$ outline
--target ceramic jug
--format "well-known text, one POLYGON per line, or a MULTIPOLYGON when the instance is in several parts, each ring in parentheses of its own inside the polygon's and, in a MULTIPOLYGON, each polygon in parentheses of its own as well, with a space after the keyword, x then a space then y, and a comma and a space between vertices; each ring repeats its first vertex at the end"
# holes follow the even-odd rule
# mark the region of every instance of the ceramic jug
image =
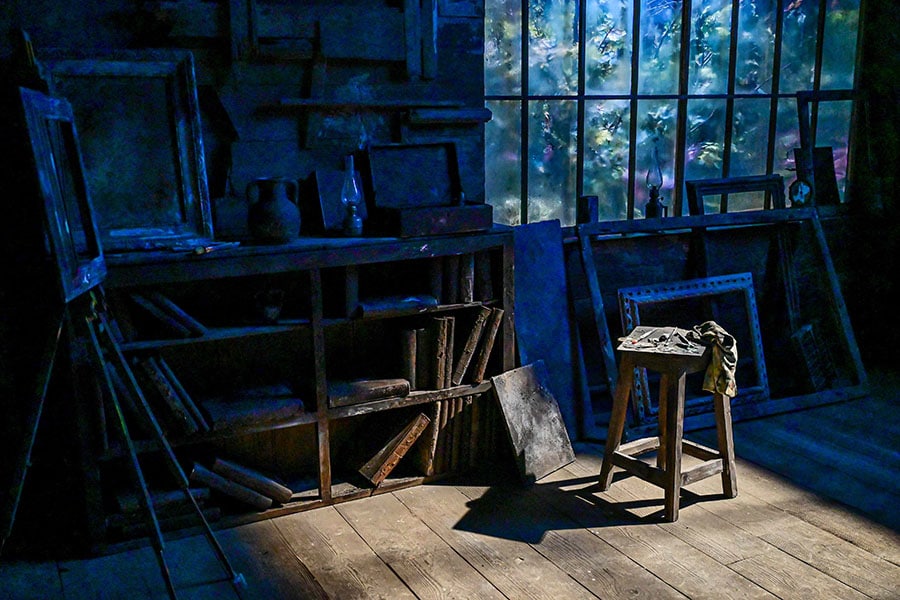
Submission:
POLYGON ((247 185, 246 196, 249 203, 248 214, 248 229, 255 240, 265 243, 285 243, 297 238, 300 230, 300 213, 298 205, 298 183, 292 179, 280 177, 256 178, 247 185))

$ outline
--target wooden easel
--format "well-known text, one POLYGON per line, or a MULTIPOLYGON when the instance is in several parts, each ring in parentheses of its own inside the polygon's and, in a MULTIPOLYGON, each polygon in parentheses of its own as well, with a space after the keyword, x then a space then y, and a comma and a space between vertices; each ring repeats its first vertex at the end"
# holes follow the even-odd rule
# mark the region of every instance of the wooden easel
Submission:
MULTIPOLYGON (((124 382, 124 389, 137 408, 137 417, 155 439, 169 469, 203 525, 205 535, 234 587, 244 585, 243 577, 234 570, 189 489, 189 482, 144 395, 113 334, 111 318, 107 312, 101 284, 106 274, 106 267, 84 174, 71 105, 64 99, 47 95, 30 88, 19 88, 23 122, 28 135, 22 141, 31 151, 31 165, 35 173, 33 195, 28 197, 18 230, 28 233, 19 241, 22 255, 16 257, 30 276, 41 282, 39 289, 42 298, 57 291, 59 300, 54 304, 48 328, 44 335, 40 365, 33 394, 17 400, 25 403, 24 436, 13 461, 12 480, 0 516, 0 553, 11 532, 27 475, 63 332, 88 342, 88 354, 105 386, 104 411, 115 416, 115 424, 128 450, 129 463, 150 530, 150 537, 170 598, 177 598, 164 553, 164 542, 156 513, 120 403, 114 375, 124 382), (43 236, 33 235, 42 228, 43 236)), ((26 37, 24 41, 26 71, 36 73, 36 66, 26 37)))
POLYGON ((232 584, 236 588, 246 586, 243 575, 235 571, 189 488, 189 481, 177 459, 113 333, 112 320, 106 309, 102 288, 98 287, 88 292, 90 302, 85 310, 84 302, 65 304, 56 326, 48 334, 42 357, 43 368, 36 383, 36 401, 28 416, 26 434, 15 464, 13 485, 2 514, 2 536, 0 540, 0 551, 11 532, 30 461, 54 367, 60 339, 65 328, 71 326, 71 332, 88 340, 91 357, 107 393, 104 397, 107 413, 114 416, 114 426, 126 446, 130 469, 150 533, 149 540, 154 549, 169 596, 174 599, 178 597, 164 553, 165 543, 154 506, 122 408, 118 392, 113 382, 117 378, 124 382, 125 391, 132 397, 143 427, 151 432, 178 487, 189 501, 203 528, 203 532, 232 584))

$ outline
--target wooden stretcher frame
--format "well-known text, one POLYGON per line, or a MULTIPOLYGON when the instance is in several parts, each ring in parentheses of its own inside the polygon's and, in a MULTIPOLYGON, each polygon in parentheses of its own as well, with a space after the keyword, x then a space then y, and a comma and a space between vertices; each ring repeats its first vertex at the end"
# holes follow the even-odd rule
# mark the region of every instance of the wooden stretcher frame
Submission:
MULTIPOLYGON (((811 393, 770 399, 764 402, 748 403, 734 407, 733 414, 734 419, 749 418, 856 398, 868 394, 868 381, 823 229, 816 208, 780 209, 672 217, 663 219, 612 221, 583 224, 577 227, 581 262, 591 300, 591 311, 600 345, 600 365, 585 365, 585 369, 601 367, 610 394, 615 389, 617 374, 616 360, 598 277, 594 247, 597 241, 689 231, 702 232, 710 229, 773 226, 783 227, 793 222, 808 226, 812 229, 811 244, 822 265, 826 289, 824 293, 830 300, 828 312, 836 323, 837 338, 835 342, 848 357, 848 369, 853 377, 850 383, 811 393)), ((711 415, 694 415, 685 420, 685 427, 707 427, 713 424, 711 415)), ((630 431, 637 436, 642 431, 636 427, 630 431)), ((584 363, 583 352, 580 361, 584 363)))
MULTIPOLYGON (((743 296, 747 325, 750 332, 750 341, 755 377, 751 385, 744 385, 738 381, 738 399, 743 400, 763 401, 769 399, 769 389, 756 301, 751 273, 737 274, 618 289, 618 295, 623 331, 630 332, 640 324, 640 308, 647 305, 696 298, 707 297, 736 292, 743 296)), ((651 400, 646 369, 638 368, 635 373, 632 395, 633 417, 637 425, 656 413, 651 400)))
POLYGON ((766 192, 763 209, 773 208, 780 209, 785 208, 785 200, 784 181, 782 176, 777 174, 770 175, 760 175, 684 181, 690 215, 703 215, 704 211, 703 196, 721 194, 719 213, 728 213, 728 194, 734 193, 757 192, 766 192))

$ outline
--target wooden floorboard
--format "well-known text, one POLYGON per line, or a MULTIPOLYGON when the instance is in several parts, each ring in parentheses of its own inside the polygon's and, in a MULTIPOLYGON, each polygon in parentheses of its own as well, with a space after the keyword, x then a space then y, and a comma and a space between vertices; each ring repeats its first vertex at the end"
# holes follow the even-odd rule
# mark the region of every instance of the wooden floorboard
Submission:
MULTIPOLYGON (((544 493, 567 493, 554 489, 552 482, 530 489, 520 489, 511 487, 497 488, 469 485, 458 485, 461 492, 472 500, 469 505, 471 512, 458 526, 490 531, 498 528, 498 523, 507 523, 502 534, 512 536, 530 545, 587 589, 599 597, 607 599, 673 599, 686 597, 614 547, 585 528, 577 521, 568 517, 552 503, 542 499, 544 493), (478 507, 490 495, 493 508, 489 513, 478 507)), ((598 523, 609 523, 609 518, 600 511, 591 511, 596 515, 598 523)), ((581 514, 584 519, 590 519, 586 514, 581 514)))
MULTIPOLYGON (((734 427, 735 454, 790 479, 791 483, 841 503, 895 530, 900 530, 900 512, 896 508, 900 503, 900 411, 887 409, 898 404, 889 397, 870 396, 845 402, 738 423, 734 427)), ((715 433, 712 429, 689 433, 693 439, 714 444, 715 433)))
POLYGON ((395 494, 402 503, 465 560, 472 565, 499 591, 507 598, 530 599, 544 599, 561 598, 586 599, 596 597, 569 575, 530 546, 521 542, 514 531, 522 519, 495 508, 490 492, 470 504, 471 499, 454 487, 437 485, 413 488, 395 494), (486 532, 477 523, 472 526, 471 515, 479 510, 471 505, 477 505, 482 512, 490 515, 491 524, 486 532), (469 524, 461 523, 468 518, 469 524))
MULTIPOLYGON (((893 393, 735 424, 739 497, 725 499, 718 475, 686 487, 678 522, 663 523, 663 490, 617 471, 610 490, 601 492, 596 483, 602 448, 576 443, 577 460, 527 488, 486 471, 457 481, 420 486, 219 531, 215 534, 247 586, 233 586, 205 538, 196 535, 166 542, 165 553, 180 599, 231 599, 499 598, 708 599, 799 598, 900 599, 900 535, 895 524, 898 487, 898 421, 893 393)), ((104 557, 35 562, 15 557, 0 559, 0 597, 15 599, 163 599, 167 597, 159 566, 149 546, 104 557)))
POLYGON ((314 511, 299 513, 274 520, 277 527, 296 556, 302 556, 305 563, 330 597, 350 600, 367 598, 391 600, 402 600, 416 597, 334 507, 327 507, 314 511))
POLYGON ((375 552, 410 589, 419 598, 500 598, 504 597, 476 568, 462 557, 423 522, 409 511, 393 494, 384 494, 359 501, 345 503, 337 506, 338 511, 375 552))

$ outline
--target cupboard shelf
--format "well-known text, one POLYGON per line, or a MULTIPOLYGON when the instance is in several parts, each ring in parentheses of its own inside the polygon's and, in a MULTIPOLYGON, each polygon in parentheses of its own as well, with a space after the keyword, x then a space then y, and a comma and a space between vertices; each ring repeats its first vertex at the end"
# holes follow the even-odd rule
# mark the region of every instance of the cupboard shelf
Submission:
MULTIPOLYGON (((124 353, 140 364, 157 362, 175 386, 154 384, 148 399, 161 421, 168 416, 163 396, 171 388, 198 406, 212 426, 210 399, 237 400, 241 407, 219 406, 219 429, 172 437, 169 441, 184 466, 221 457, 284 481, 305 481, 289 502, 264 510, 232 514, 239 505, 232 500, 223 503, 219 528, 333 504, 418 484, 461 472, 497 453, 499 419, 492 400, 490 376, 514 367, 513 230, 499 226, 491 231, 419 238, 304 239, 270 248, 255 246, 228 247, 208 255, 187 256, 158 253, 109 257, 106 291, 113 313, 143 308, 128 301, 137 296, 170 298, 205 328, 201 336, 175 337, 145 313, 126 314, 122 320, 134 340, 120 344, 124 353), (487 365, 480 382, 451 385, 449 364, 442 381, 434 370, 409 393, 330 407, 329 384, 366 377, 393 379, 409 365, 409 336, 448 320, 455 322, 455 344, 447 344, 457 357, 467 343, 480 307, 499 315, 477 373, 487 365), (383 446, 391 440, 390 429, 409 427, 411 420, 423 421, 419 413, 428 415, 428 424, 400 464, 376 487, 345 477, 361 467, 347 443, 383 446), (255 308, 246 301, 268 286, 283 288, 283 319, 271 324, 243 323, 255 308), (435 298, 426 306, 391 305, 390 298, 435 298), (463 259, 475 268, 481 288, 472 285, 470 265, 465 279, 455 270, 463 259), (269 406, 269 418, 262 409, 268 397, 289 403, 269 406), (467 460, 449 454, 455 438, 455 451, 465 452, 467 460), (236 407, 234 427, 224 425, 236 407), (292 398, 303 407, 293 412, 289 412, 292 398), (468 285, 468 296, 458 291, 468 285)), ((126 450, 111 439, 106 450, 94 448, 97 490, 88 493, 88 523, 105 523, 109 507, 104 504, 103 473, 123 468, 126 450)), ((161 449, 155 441, 135 440, 143 461, 161 449)), ((101 527, 91 533, 96 547, 112 534, 101 527)), ((437 356, 430 347, 418 374, 437 356)))
POLYGON ((492 385, 488 380, 477 384, 463 385, 437 390, 428 390, 412 391, 406 396, 391 397, 377 400, 370 400, 363 403, 328 409, 329 418, 336 419, 357 416, 401 407, 412 406, 443 400, 486 393, 491 390, 492 385))
MULTIPOLYGON (((225 440, 235 437, 279 429, 313 424, 317 422, 317 412, 306 412, 295 417, 282 419, 275 419, 255 425, 246 425, 214 430, 189 436, 171 438, 167 440, 173 448, 177 448, 225 440)), ((127 457, 127 449, 119 444, 114 444, 99 456, 100 460, 107 461, 127 457)), ((160 451, 158 444, 152 440, 134 439, 135 450, 140 454, 160 451)))
POLYGON ((210 328, 204 335, 184 338, 158 339, 134 341, 122 343, 121 347, 124 352, 137 352, 155 350, 172 347, 183 346, 241 338, 287 333, 308 327, 312 322, 307 319, 295 319, 293 320, 285 320, 273 325, 251 325, 232 327, 222 327, 210 328))

